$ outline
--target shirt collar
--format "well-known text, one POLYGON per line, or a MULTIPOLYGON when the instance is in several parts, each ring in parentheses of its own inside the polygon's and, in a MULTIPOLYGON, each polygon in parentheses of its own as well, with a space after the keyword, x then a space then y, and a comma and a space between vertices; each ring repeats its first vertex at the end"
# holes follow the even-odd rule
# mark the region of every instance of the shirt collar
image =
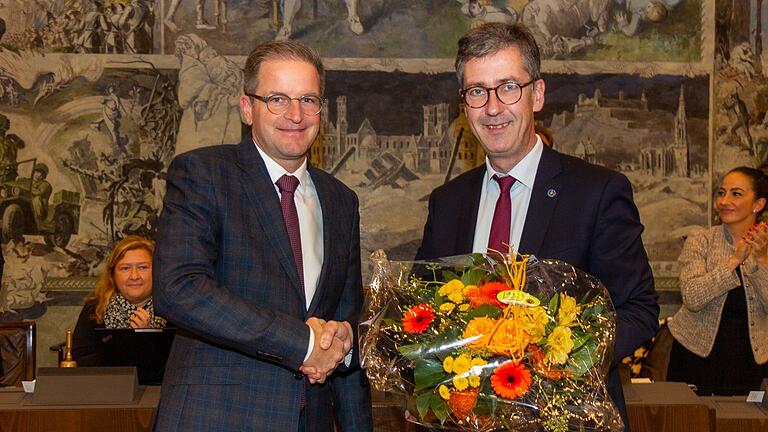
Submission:
POLYGON ((304 186, 308 184, 307 157, 298 169, 292 173, 288 172, 268 155, 254 142, 254 145, 259 152, 262 158, 263 159, 272 183, 275 185, 279 178, 286 174, 288 174, 296 177, 299 181, 298 191, 302 193, 304 186))
POLYGON ((486 175, 485 180, 486 184, 491 181, 494 175, 506 176, 511 175, 516 179, 516 183, 520 183, 526 187, 532 190, 535 179, 540 159, 543 152, 543 143, 538 135, 536 135, 536 143, 529 153, 508 172, 504 173, 500 173, 493 168, 487 156, 486 157, 486 175))

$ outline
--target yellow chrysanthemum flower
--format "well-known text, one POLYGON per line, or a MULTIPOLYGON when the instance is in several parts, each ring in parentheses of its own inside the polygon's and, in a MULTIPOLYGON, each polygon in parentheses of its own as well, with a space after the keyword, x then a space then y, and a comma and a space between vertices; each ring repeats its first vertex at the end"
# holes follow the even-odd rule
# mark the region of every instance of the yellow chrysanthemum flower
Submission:
POLYGON ((467 285, 461 290, 462 295, 467 296, 468 293, 477 288, 475 285, 467 285))
POLYGON ((562 364, 566 363, 569 354, 573 348, 574 344, 572 338, 572 333, 569 327, 557 326, 549 336, 547 340, 547 348, 546 359, 552 364, 562 364))
POLYGON ((443 363, 443 367, 444 371, 448 373, 452 373, 453 372, 453 368, 454 358, 450 356, 449 356, 444 359, 443 363))
POLYGON ((455 303, 462 303, 464 300, 464 296, 460 293, 462 292, 454 292, 448 295, 448 300, 449 300, 455 303))
POLYGON ((459 310, 463 312, 467 311, 470 307, 470 304, 466 303, 462 303, 464 304, 459 305, 459 310))
POLYGON ((464 288, 464 284, 458 279, 453 279, 445 284, 439 289, 438 293, 442 296, 447 296, 453 293, 461 293, 464 288))
POLYGON ((568 326, 574 323, 580 311, 580 307, 577 304, 576 299, 560 292, 560 305, 558 311, 558 324, 561 326, 568 326))
POLYGON ((469 382, 468 378, 461 376, 455 376, 452 381, 454 386, 457 390, 461 391, 465 390, 468 386, 469 382))
POLYGON ((462 354, 455 359, 453 363, 453 372, 458 375, 464 374, 470 370, 471 364, 471 360, 469 356, 465 354, 462 354))
POLYGON ((445 400, 451 399, 450 398, 450 392, 447 386, 445 385, 440 385, 438 389, 439 391, 440 396, 445 400))
POLYGON ((479 387, 480 383, 480 377, 475 375, 470 375, 468 379, 470 387, 479 387))
POLYGON ((439 308, 441 312, 450 313, 456 306, 456 304, 450 302, 446 302, 442 304, 441 304, 439 308))

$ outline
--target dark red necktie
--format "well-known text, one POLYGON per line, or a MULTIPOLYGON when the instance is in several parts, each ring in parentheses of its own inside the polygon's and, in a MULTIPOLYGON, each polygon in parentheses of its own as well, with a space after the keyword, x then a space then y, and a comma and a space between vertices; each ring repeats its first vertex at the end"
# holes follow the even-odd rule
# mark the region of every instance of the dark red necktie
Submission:
POLYGON ((500 189, 500 194, 496 204, 491 227, 488 244, 488 248, 506 254, 509 250, 508 244, 510 241, 511 213, 511 205, 510 190, 516 180, 513 176, 504 176, 494 175, 493 179, 498 182, 500 189))
POLYGON ((299 180, 295 176, 283 175, 276 183, 280 191, 280 204, 285 225, 289 238, 302 290, 304 289, 303 261, 300 230, 298 214, 294 199, 294 193, 299 184, 299 180))
MULTIPOLYGON (((283 217, 289 238, 302 290, 304 289, 303 260, 301 245, 300 229, 297 210, 294 199, 294 193, 299 184, 299 180, 295 176, 283 175, 276 183, 280 192, 280 203, 283 217)), ((296 377, 302 378, 302 388, 300 392, 299 408, 300 412, 305 410, 306 402, 306 378, 300 374, 296 377)))

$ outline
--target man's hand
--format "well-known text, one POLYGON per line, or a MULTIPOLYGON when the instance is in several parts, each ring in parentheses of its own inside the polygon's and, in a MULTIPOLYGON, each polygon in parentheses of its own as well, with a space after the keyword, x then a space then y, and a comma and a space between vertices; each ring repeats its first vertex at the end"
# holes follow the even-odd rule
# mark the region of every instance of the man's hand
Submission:
POLYGON ((353 335, 350 323, 333 321, 326 322, 321 319, 313 317, 306 321, 314 333, 314 344, 312 353, 300 369, 309 379, 311 383, 323 383, 326 379, 344 359, 352 346, 353 335))

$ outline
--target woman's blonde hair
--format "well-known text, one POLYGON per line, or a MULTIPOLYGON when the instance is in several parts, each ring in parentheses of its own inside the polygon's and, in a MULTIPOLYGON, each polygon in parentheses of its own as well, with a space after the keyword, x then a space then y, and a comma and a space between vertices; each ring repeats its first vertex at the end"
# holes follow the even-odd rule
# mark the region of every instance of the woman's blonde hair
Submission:
POLYGON ((128 236, 118 242, 105 262, 105 266, 99 278, 94 291, 85 299, 85 303, 95 303, 94 315, 92 316, 98 324, 103 324, 105 311, 110 300, 117 289, 114 278, 114 271, 117 264, 124 256, 128 251, 140 249, 147 250, 152 258, 155 248, 154 242, 139 236, 128 236))

